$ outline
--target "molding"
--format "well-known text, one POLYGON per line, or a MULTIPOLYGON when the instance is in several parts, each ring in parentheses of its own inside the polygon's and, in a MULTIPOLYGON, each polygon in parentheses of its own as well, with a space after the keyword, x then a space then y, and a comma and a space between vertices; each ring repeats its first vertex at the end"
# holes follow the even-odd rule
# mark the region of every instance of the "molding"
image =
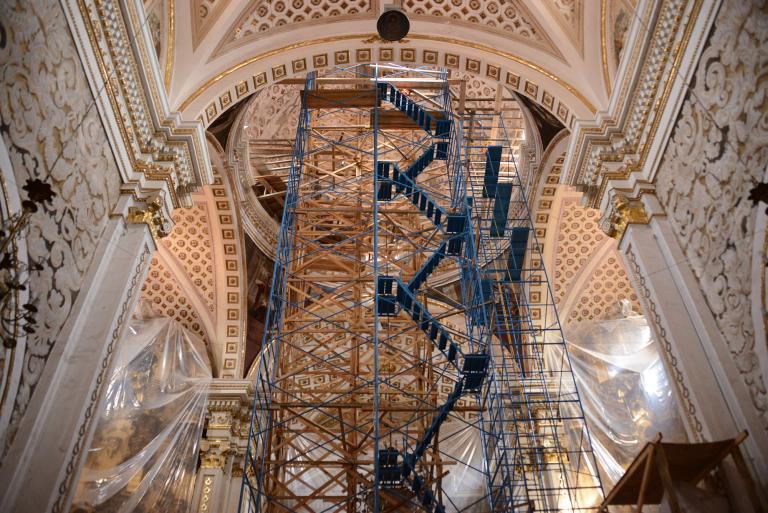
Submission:
POLYGON ((537 93, 531 98, 539 103, 544 90, 555 96, 552 106, 547 109, 560 119, 567 128, 579 116, 592 116, 596 111, 596 107, 580 90, 550 70, 515 54, 488 45, 446 36, 417 34, 410 34, 407 39, 414 48, 416 59, 413 63, 400 60, 399 50, 390 43, 382 44, 376 41, 378 36, 370 33, 358 33, 303 40, 258 53, 221 71, 190 93, 180 103, 178 110, 188 116, 197 116, 207 124, 235 103, 233 98, 243 98, 243 93, 238 93, 238 85, 245 87, 248 95, 267 84, 274 83, 285 78, 303 75, 307 70, 326 69, 331 65, 329 56, 339 51, 348 51, 350 62, 376 62, 383 50, 391 51, 391 56, 383 60, 409 65, 437 65, 468 72, 485 79, 492 78, 487 69, 489 65, 497 69, 495 79, 498 83, 510 85, 506 75, 510 72, 515 79, 512 84, 516 91, 525 92, 525 83, 531 83, 537 93), (304 59, 306 69, 294 72, 292 63, 304 59), (322 52, 325 64, 319 67, 314 66, 313 58, 322 52), (368 52, 369 61, 362 61, 354 54, 362 50, 368 52), (467 68, 467 60, 478 62, 479 72, 467 68), (445 61, 448 54, 456 58, 455 65, 445 61), (424 60, 424 52, 435 57, 434 61, 424 60), (561 91, 550 91, 554 86, 561 91), (342 48, 337 45, 347 43, 342 48), (510 68, 511 64, 520 68, 510 68))
POLYGON ((641 267, 633 250, 633 246, 629 244, 624 252, 628 263, 634 288, 640 293, 640 299, 644 306, 645 311, 662 349, 662 355, 674 379, 677 392, 690 430, 696 442, 704 442, 703 425, 698 415, 683 373, 678 366, 678 360, 671 342, 668 338, 664 323, 657 309, 653 294, 650 290, 642 273, 641 267))
POLYGON ((569 148, 565 179, 568 183, 582 186, 586 192, 586 201, 591 206, 605 209, 610 199, 607 192, 616 187, 630 188, 637 182, 651 182, 653 171, 661 154, 660 148, 665 142, 674 123, 690 78, 719 6, 719 0, 714 2, 674 0, 640 0, 625 48, 634 50, 631 55, 625 55, 620 65, 609 108, 598 113, 594 122, 578 122, 569 148))
POLYGON ((212 178, 203 129, 199 123, 182 121, 180 115, 170 111, 162 73, 153 47, 149 27, 139 21, 143 8, 140 0, 64 0, 62 4, 79 54, 96 101, 96 105, 117 160, 123 182, 138 188, 138 195, 149 195, 145 191, 161 191, 169 208, 189 205, 190 193, 202 185, 212 182, 212 178))
POLYGON ((104 379, 111 366, 112 357, 126 320, 132 311, 131 307, 135 304, 144 276, 152 249, 145 243, 132 273, 128 288, 125 294, 103 357, 101 361, 100 368, 91 392, 89 401, 82 418, 66 467, 64 476, 58 487, 58 495, 52 509, 53 513, 66 513, 71 493, 72 485, 74 478, 79 472, 83 451, 92 429, 92 422, 99 405, 103 390, 104 379))
POLYGON ((256 98, 255 94, 240 111, 234 120, 227 141, 227 151, 223 156, 226 160, 226 173, 231 179, 233 199, 242 221, 242 230, 266 256, 274 260, 279 234, 279 224, 273 220, 256 198, 250 186, 250 160, 248 143, 245 136, 243 126, 243 117, 249 112, 251 103, 256 98))

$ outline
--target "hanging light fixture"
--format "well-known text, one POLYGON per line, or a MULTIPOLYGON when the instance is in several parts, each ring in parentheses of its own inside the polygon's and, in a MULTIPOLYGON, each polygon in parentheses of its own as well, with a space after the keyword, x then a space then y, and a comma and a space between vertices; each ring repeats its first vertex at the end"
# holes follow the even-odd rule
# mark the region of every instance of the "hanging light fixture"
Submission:
POLYGON ((383 11, 377 22, 377 29, 379 36, 386 40, 394 42, 402 39, 407 35, 410 28, 410 24, 406 15, 398 5, 388 4, 383 6, 383 11))

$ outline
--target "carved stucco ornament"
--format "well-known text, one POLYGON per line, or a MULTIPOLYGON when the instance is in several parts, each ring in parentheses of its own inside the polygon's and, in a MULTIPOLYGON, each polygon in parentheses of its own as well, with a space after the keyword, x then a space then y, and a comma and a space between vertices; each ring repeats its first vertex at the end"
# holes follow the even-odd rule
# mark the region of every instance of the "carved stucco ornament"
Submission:
POLYGON ((229 440, 215 439, 217 440, 202 439, 200 445, 200 455, 201 461, 200 466, 203 468, 222 468, 225 466, 227 458, 232 451, 229 440))

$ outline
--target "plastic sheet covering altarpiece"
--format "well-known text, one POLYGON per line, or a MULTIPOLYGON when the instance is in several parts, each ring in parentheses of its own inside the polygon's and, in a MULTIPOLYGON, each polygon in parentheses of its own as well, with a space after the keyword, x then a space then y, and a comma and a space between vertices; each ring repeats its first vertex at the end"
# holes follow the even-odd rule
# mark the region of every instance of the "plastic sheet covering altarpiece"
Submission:
POLYGON ((81 511, 120 513, 153 511, 167 513, 185 512, 189 511, 211 376, 210 366, 204 342, 172 319, 161 317, 150 317, 146 313, 133 318, 118 346, 119 352, 115 356, 93 439, 75 496, 74 505, 81 511))
MULTIPOLYGON (((633 313, 626 301, 617 308, 622 312, 616 319, 582 322, 565 330, 569 354, 605 490, 609 491, 623 474, 625 470, 646 443, 661 432, 666 442, 686 442, 687 438, 670 381, 662 360, 659 348, 645 317, 633 313)), ((559 346, 551 345, 548 358, 561 358, 559 346)))

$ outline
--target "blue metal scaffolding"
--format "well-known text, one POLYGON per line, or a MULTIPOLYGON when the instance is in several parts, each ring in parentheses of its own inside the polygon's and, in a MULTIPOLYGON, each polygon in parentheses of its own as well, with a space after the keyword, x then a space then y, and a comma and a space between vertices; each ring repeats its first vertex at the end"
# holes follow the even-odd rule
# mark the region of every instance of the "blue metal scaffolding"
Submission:
POLYGON ((595 511, 603 492, 551 292, 531 298, 530 284, 548 283, 525 195, 500 114, 454 112, 455 98, 446 71, 385 65, 360 65, 307 76, 288 181, 263 344, 258 365, 256 389, 241 496, 241 510, 251 512, 408 512, 595 511))

